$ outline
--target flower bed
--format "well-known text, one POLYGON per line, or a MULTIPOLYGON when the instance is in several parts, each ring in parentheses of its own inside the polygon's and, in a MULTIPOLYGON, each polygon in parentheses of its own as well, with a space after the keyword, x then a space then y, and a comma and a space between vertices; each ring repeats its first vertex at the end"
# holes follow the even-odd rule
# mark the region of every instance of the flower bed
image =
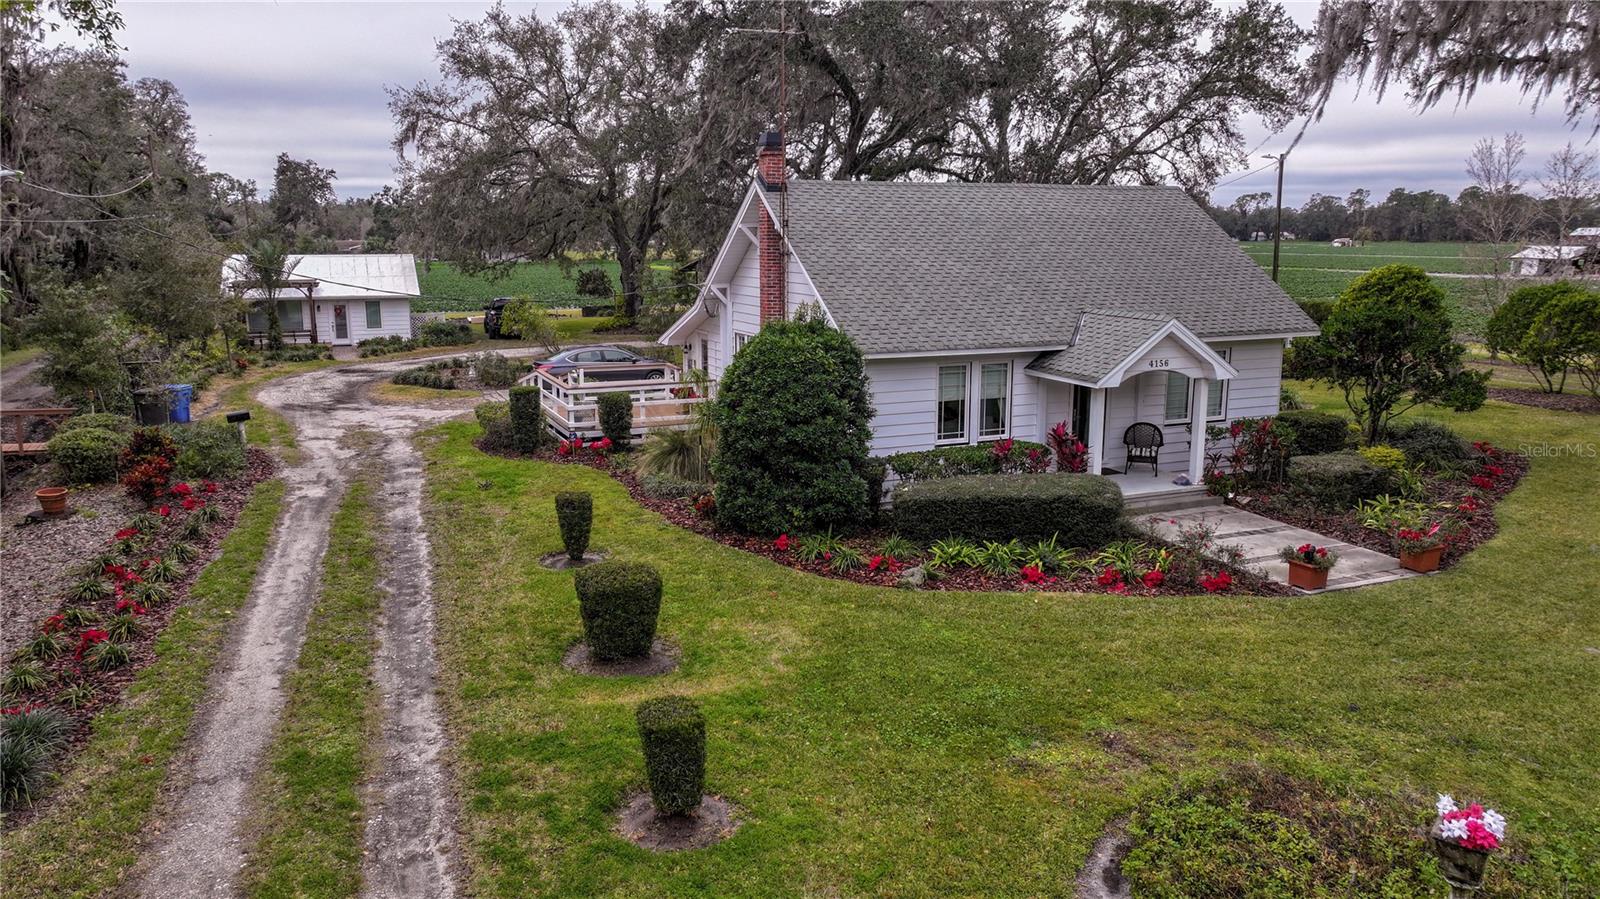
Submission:
MULTIPOLYGON (((1419 529, 1425 533, 1437 524, 1445 546, 1440 568, 1448 568, 1498 532, 1493 508, 1516 487, 1529 468, 1528 457, 1481 442, 1473 444, 1474 460, 1462 471, 1431 473, 1422 477, 1420 492, 1412 501, 1429 509, 1428 521, 1419 529)), ((1396 554, 1395 528, 1379 528, 1366 525, 1360 509, 1330 510, 1315 507, 1282 484, 1270 484, 1236 493, 1233 502, 1267 517, 1389 555, 1396 554)))
MULTIPOLYGON (((213 558, 258 483, 272 475, 274 464, 270 453, 250 448, 244 472, 226 481, 175 482, 144 512, 132 517, 92 559, 85 560, 56 612, 39 623, 26 645, 7 662, 4 715, 52 708, 67 717, 67 731, 45 764, 54 767, 88 737, 92 720, 99 710, 118 703, 125 687, 154 656, 154 644, 188 594, 191 585, 213 558)), ((6 814, 7 829, 16 826, 29 815, 26 807, 6 814)))
POLYGON ((1032 591, 1107 593, 1123 595, 1192 595, 1198 593, 1241 595, 1289 595, 1286 587, 1235 564, 1199 558, 1190 550, 1151 537, 1119 541, 1097 550, 1058 550, 1055 565, 1039 566, 1026 564, 1033 545, 1018 545, 1008 566, 995 561, 987 571, 983 564, 932 565, 934 552, 908 543, 880 528, 847 537, 784 535, 775 540, 719 530, 711 519, 714 504, 710 496, 665 498, 648 495, 632 468, 592 442, 580 447, 568 443, 521 458, 567 464, 582 464, 609 474, 627 489, 634 501, 676 525, 722 543, 811 574, 880 587, 902 586, 902 574, 919 566, 930 575, 921 586, 928 589, 989 592, 1032 591), (898 555, 884 551, 899 545, 898 555))

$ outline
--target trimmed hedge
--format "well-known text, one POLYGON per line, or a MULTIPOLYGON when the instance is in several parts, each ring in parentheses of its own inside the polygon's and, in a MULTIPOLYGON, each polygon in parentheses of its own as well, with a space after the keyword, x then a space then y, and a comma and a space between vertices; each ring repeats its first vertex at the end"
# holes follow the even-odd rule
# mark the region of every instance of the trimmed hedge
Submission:
POLYGON ((50 456, 65 472, 69 480, 75 483, 99 483, 116 479, 120 456, 128 443, 124 435, 106 429, 94 427, 82 427, 74 430, 58 432, 46 445, 50 456))
POLYGON ((509 392, 509 410, 512 447, 523 454, 535 452, 547 442, 547 434, 544 424, 539 387, 530 384, 511 388, 509 392))
POLYGON ((630 444, 633 425, 632 417, 633 405, 631 394, 625 391, 611 391, 599 395, 597 400, 599 424, 603 435, 611 440, 613 447, 619 450, 626 450, 630 444))
POLYGON ((557 492, 554 500, 562 541, 569 558, 575 561, 581 560, 588 548, 592 524, 592 496, 589 492, 571 491, 557 492))
POLYGON ((1043 540, 1055 535, 1062 547, 1094 547, 1116 538, 1122 530, 1123 497, 1119 488, 1109 479, 1092 475, 1055 472, 1042 474, 985 475, 933 480, 900 485, 895 491, 894 516, 896 529, 902 536, 925 542, 951 536, 987 541, 1043 540))
POLYGON ((652 799, 658 812, 664 815, 679 815, 694 811, 700 806, 704 792, 706 757, 706 732, 704 715, 693 700, 678 694, 643 701, 636 707, 636 720, 640 735, 652 799))
POLYGON ((179 449, 175 462, 176 473, 181 478, 221 479, 231 477, 243 471, 246 463, 245 448, 236 426, 222 421, 204 421, 173 429, 179 449))
MULTIPOLYGON (((900 453, 884 457, 884 462, 901 482, 910 482, 975 475, 1001 473, 1004 461, 994 453, 991 443, 975 445, 963 445, 900 453)), ((1042 444, 1022 440, 1013 440, 1011 459, 1023 459, 1032 449, 1049 450, 1042 444)))
POLYGON ((474 410, 475 417, 483 433, 481 443, 484 450, 499 451, 511 449, 513 445, 509 403, 504 401, 490 401, 477 405, 474 410))
POLYGON ((605 661, 646 656, 655 636, 663 589, 661 578, 653 566, 643 563, 620 561, 606 561, 578 570, 575 575, 575 585, 586 639, 595 658, 605 661))
POLYGON ((1472 456, 1470 444, 1446 425, 1426 419, 1419 419, 1390 426, 1386 434, 1386 442, 1404 453, 1408 462, 1413 465, 1421 465, 1430 469, 1453 468, 1465 465, 1472 456))
POLYGON ((129 416, 117 413, 102 412, 81 414, 69 418, 58 427, 57 434, 85 428, 97 428, 125 435, 133 431, 136 424, 129 416))
POLYGON ((1297 456, 1291 459, 1288 468, 1288 483, 1293 491, 1327 509, 1349 509, 1368 499, 1392 492, 1395 488, 1393 471, 1373 464, 1353 451, 1327 454, 1297 456))
POLYGON ((1274 428, 1280 432, 1280 439, 1288 440, 1292 454, 1297 455, 1316 455, 1339 452, 1345 448, 1349 439, 1349 420, 1343 416, 1311 410, 1282 411, 1274 420, 1274 428))
POLYGON ((1379 444, 1361 448, 1357 452, 1363 459, 1379 467, 1398 472, 1405 469, 1407 464, 1407 458, 1403 451, 1393 446, 1379 444))

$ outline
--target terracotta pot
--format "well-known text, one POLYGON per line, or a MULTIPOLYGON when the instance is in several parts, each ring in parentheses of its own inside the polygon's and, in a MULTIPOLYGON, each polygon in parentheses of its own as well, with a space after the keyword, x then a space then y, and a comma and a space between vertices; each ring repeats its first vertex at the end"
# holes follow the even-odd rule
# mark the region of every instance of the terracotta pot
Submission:
POLYGON ((1289 567, 1288 576, 1290 585, 1305 590, 1320 590, 1326 588, 1329 575, 1329 570, 1296 560, 1291 560, 1287 563, 1289 567))
POLYGON ((1444 547, 1440 545, 1429 549, 1417 552, 1411 552, 1401 551, 1399 557, 1402 568, 1421 573, 1436 571, 1439 567, 1444 547))
POLYGON ((69 492, 67 487, 46 487, 36 490, 35 495, 45 515, 59 515, 65 512, 69 492))
POLYGON ((1481 888, 1486 864, 1489 853, 1481 850, 1469 849, 1449 840, 1438 837, 1436 833, 1430 833, 1432 848, 1440 860, 1440 873, 1448 883, 1457 888, 1475 890, 1481 888))

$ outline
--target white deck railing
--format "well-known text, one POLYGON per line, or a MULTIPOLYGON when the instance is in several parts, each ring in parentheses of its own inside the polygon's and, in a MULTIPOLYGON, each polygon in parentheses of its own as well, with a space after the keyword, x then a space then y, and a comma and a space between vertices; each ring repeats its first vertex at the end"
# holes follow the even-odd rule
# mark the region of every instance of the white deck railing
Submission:
POLYGON ((626 390, 633 402, 633 437, 638 439, 655 430, 687 428, 693 420, 694 406, 707 399, 697 394, 706 388, 683 378, 679 368, 669 364, 602 363, 587 365, 566 375, 554 375, 536 369, 519 383, 538 386, 547 426, 560 438, 598 439, 601 435, 598 408, 599 394, 626 390), (651 380, 593 380, 594 375, 600 372, 619 374, 631 371, 657 371, 666 368, 667 377, 651 380), (698 395, 687 396, 692 391, 698 395))

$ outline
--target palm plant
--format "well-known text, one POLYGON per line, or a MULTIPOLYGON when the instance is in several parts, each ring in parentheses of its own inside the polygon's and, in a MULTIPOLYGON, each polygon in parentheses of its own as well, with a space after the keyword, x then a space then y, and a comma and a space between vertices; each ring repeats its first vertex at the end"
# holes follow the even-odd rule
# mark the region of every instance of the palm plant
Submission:
POLYGON ((276 306, 277 295, 286 288, 294 268, 300 260, 291 258, 286 245, 274 240, 264 238, 244 250, 244 264, 255 286, 265 295, 268 324, 268 347, 274 351, 283 349, 282 329, 276 306))

